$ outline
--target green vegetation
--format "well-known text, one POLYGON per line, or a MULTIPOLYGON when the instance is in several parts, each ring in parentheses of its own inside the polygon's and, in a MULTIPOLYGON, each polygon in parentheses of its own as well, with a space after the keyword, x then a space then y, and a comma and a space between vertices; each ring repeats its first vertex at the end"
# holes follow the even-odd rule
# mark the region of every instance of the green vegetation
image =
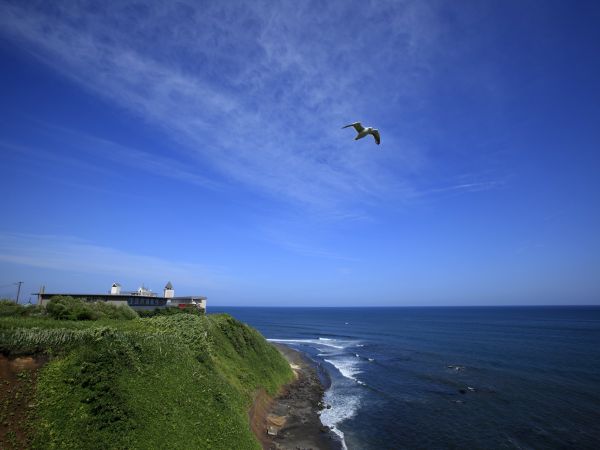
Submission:
POLYGON ((165 316, 170 316, 178 314, 189 314, 201 316, 205 313, 203 311, 198 309, 194 306, 189 306, 191 307, 181 308, 172 307, 168 308, 157 308, 150 310, 142 310, 137 312, 139 316, 144 318, 148 317, 165 316))
POLYGON ((45 308, 41 306, 15 304, 12 300, 0 300, 0 317, 39 317, 48 316, 54 319, 61 320, 94 320, 107 319, 130 320, 139 317, 137 313, 127 305, 119 306, 104 302, 87 302, 68 296, 54 296, 45 308))
POLYGON ((46 308, 48 315, 54 319, 63 320, 88 320, 111 319, 117 319, 130 320, 138 317, 138 314, 127 305, 119 306, 114 305, 107 302, 85 302, 69 296, 56 296, 51 299, 46 308))
POLYGON ((259 445, 249 428, 248 415, 253 393, 262 387, 272 394, 293 377, 288 364, 270 344, 255 330, 225 314, 200 316, 191 314, 177 314, 130 320, 101 319, 94 321, 78 321, 56 320, 49 317, 27 317, 17 316, 0 318, 0 352, 14 355, 41 352, 51 356, 50 362, 39 371, 35 397, 36 433, 29 437, 32 448, 80 449, 95 448, 171 448, 260 449, 259 445))
POLYGON ((30 305, 25 306, 20 304, 18 304, 11 300, 5 299, 0 299, 0 317, 19 316, 37 316, 44 315, 45 311, 43 307, 30 305))

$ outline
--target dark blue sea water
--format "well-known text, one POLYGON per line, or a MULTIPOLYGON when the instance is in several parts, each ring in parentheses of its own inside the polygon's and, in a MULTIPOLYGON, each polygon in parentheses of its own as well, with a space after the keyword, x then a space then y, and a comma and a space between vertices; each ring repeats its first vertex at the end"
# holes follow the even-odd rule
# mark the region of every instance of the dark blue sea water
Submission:
POLYGON ((600 448, 600 307, 514 307, 458 308, 213 308, 210 312, 226 312, 256 328, 267 338, 284 342, 310 355, 329 375, 332 382, 324 398, 333 408, 323 411, 322 422, 335 428, 349 449, 450 448, 600 448))

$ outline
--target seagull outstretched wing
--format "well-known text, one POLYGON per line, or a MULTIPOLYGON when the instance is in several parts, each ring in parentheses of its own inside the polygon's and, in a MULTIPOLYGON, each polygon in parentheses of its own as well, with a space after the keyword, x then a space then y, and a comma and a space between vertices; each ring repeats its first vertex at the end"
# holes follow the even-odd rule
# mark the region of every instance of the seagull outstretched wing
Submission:
POLYGON ((363 132, 364 128, 360 122, 356 122, 354 123, 350 124, 343 127, 342 128, 354 127, 357 133, 363 132))
POLYGON ((372 134, 376 141, 377 145, 379 145, 381 140, 380 137, 379 131, 377 129, 373 129, 370 134, 372 134))

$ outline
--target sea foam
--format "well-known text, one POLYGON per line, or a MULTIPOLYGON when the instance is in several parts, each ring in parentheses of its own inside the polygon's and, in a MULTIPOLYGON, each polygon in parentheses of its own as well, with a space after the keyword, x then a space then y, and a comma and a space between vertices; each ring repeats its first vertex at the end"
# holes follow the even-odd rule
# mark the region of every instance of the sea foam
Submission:
POLYGON ((355 353, 348 354, 344 350, 349 348, 363 346, 356 340, 352 340, 321 337, 313 339, 266 339, 271 342, 312 347, 318 351, 317 357, 321 358, 325 362, 330 364, 342 375, 334 381, 324 395, 324 402, 331 407, 322 410, 320 414, 321 422, 339 437, 343 449, 347 450, 344 434, 338 427, 341 423, 355 415, 360 405, 360 391, 357 385, 365 385, 355 377, 362 372, 359 367, 362 361, 360 357, 356 358, 355 353))
POLYGON ((321 411, 320 418, 323 425, 327 426, 339 437, 344 450, 347 450, 343 432, 336 426, 342 422, 354 416, 359 407, 360 402, 358 396, 350 395, 341 395, 336 392, 337 390, 332 388, 326 392, 324 397, 325 403, 332 407, 321 411))
POLYGON ((324 361, 328 363, 333 365, 343 376, 354 381, 358 381, 355 375, 362 373, 358 366, 360 362, 355 359, 344 358, 340 359, 332 359, 324 359, 324 361))
POLYGON ((324 338, 319 338, 317 339, 267 339, 268 342, 295 344, 307 345, 324 346, 338 349, 342 350, 349 346, 335 340, 324 338))

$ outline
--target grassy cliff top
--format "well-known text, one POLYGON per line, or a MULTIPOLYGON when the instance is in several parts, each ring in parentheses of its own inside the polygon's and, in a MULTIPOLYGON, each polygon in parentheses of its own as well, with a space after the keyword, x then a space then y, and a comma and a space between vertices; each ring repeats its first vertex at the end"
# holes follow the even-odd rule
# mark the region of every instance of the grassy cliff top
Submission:
POLYGON ((71 321, 31 317, 0 317, 0 351, 6 355, 42 354, 50 356, 50 360, 37 374, 33 406, 29 414, 28 445, 34 448, 163 448, 260 449, 259 445, 251 432, 247 414, 254 392, 261 387, 272 393, 293 377, 289 365, 281 356, 257 331, 225 314, 201 316, 180 314, 143 319, 125 320, 71 321))

